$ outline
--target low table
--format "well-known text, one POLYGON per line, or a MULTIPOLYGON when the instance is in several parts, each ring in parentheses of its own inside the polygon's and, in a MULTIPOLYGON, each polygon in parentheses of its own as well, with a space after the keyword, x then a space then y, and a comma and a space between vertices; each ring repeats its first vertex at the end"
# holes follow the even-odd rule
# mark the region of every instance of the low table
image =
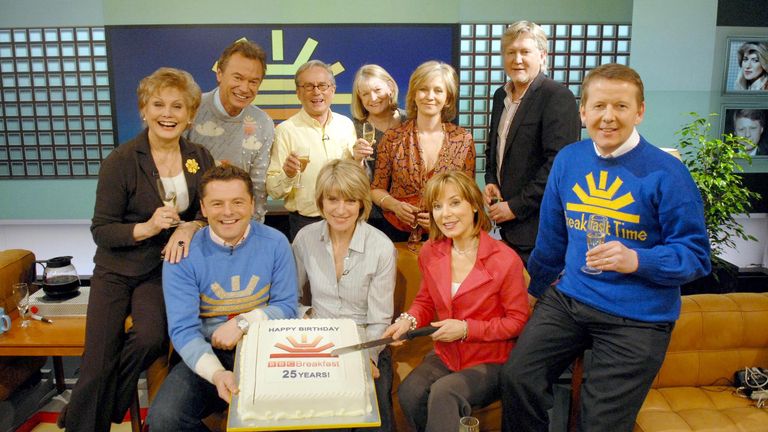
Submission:
POLYGON ((26 328, 20 328, 21 320, 16 310, 10 314, 12 321, 12 326, 10 330, 0 334, 0 356, 49 356, 53 357, 55 383, 58 393, 63 392, 66 388, 62 360, 62 356, 81 356, 84 350, 85 332, 85 317, 60 317, 52 318, 53 324, 30 319, 30 326, 26 328))

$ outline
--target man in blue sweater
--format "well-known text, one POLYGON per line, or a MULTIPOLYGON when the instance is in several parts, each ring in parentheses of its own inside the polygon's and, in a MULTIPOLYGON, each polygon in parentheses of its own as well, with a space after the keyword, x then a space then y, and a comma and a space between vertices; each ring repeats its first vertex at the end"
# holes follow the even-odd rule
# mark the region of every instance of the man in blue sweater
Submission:
POLYGON ((250 219, 254 210, 252 179, 244 170, 228 164, 209 169, 200 183, 202 213, 208 218, 209 226, 197 232, 190 245, 189 256, 178 264, 163 266, 163 289, 170 337, 174 347, 183 360, 174 367, 164 382, 150 408, 148 423, 154 431, 207 430, 200 421, 211 413, 226 408, 232 394, 239 392, 233 371, 234 349, 252 324, 260 320, 296 318, 297 282, 295 264, 290 245, 283 233, 250 219))
POLYGON ((538 298, 533 314, 502 372, 503 431, 547 431, 552 383, 585 348, 593 350, 582 389, 581 431, 632 431, 635 418, 665 355, 672 329, 680 311, 680 285, 710 272, 709 246, 701 197, 687 169, 681 162, 644 140, 634 128, 642 121, 645 109, 642 82, 637 72, 623 65, 607 64, 592 70, 584 81, 580 113, 591 139, 571 144, 557 154, 545 191, 536 245, 528 264, 531 280, 529 292, 538 298), (588 251, 586 231, 590 214, 607 216, 606 242, 588 251), (585 264, 602 272, 590 275, 580 269, 585 264))

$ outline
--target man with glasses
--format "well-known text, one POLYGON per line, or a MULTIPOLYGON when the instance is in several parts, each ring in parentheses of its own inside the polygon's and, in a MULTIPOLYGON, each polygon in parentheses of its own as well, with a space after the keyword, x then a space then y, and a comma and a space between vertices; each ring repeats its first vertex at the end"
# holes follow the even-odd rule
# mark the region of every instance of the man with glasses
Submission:
POLYGON ((334 76, 330 66, 319 60, 311 60, 299 67, 295 75, 296 93, 303 109, 276 127, 275 141, 267 174, 267 191, 273 199, 284 199, 285 208, 289 211, 289 240, 293 240, 296 234, 302 227, 322 219, 315 203, 315 183, 318 172, 328 160, 346 158, 352 158, 356 134, 352 121, 345 116, 332 112, 330 108, 336 88, 334 76), (302 159, 305 165, 302 171, 302 159))
POLYGON ((217 63, 216 75, 218 86, 210 92, 203 94, 200 108, 192 124, 185 136, 188 140, 205 146, 218 163, 224 160, 242 168, 249 173, 254 185, 254 219, 263 222, 266 214, 266 172, 274 135, 274 123, 268 115, 253 104, 266 73, 266 55, 264 50, 257 44, 246 39, 240 39, 227 47, 222 53, 217 63))

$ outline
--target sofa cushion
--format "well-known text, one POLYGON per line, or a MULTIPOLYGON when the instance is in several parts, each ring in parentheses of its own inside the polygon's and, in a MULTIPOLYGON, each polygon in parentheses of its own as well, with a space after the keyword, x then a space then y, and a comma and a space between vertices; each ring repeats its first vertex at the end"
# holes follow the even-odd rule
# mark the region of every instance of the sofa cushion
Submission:
POLYGON ((751 431, 768 431, 768 411, 755 408, 752 400, 736 396, 732 386, 707 386, 705 387, 676 387, 651 390, 636 421, 635 432, 664 431, 686 432, 691 431, 732 431, 736 432, 751 431))
POLYGON ((686 432, 691 431, 768 431, 768 410, 756 408, 755 401, 737 395, 732 381, 734 372, 746 366, 768 366, 768 323, 768 293, 733 293, 724 295, 716 294, 683 296, 681 315, 673 332, 667 355, 636 420, 635 432, 662 431, 686 432))
POLYGON ((673 332, 666 358, 653 384, 653 388, 718 385, 729 385, 735 371, 746 366, 759 366, 768 367, 768 331, 764 331, 768 326, 768 293, 732 293, 727 295, 715 294, 707 294, 687 296, 683 297, 681 314, 673 332))

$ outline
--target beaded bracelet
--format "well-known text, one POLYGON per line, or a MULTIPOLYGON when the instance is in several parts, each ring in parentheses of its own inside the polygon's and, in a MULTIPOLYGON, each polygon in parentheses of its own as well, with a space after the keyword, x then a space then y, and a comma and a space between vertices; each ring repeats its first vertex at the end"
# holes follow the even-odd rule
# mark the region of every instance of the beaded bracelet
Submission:
POLYGON ((461 339, 461 341, 465 341, 468 335, 468 324, 466 320, 462 320, 463 324, 464 324, 463 335, 461 339))
POLYGON ((411 324, 409 330, 415 330, 417 327, 417 321, 415 317, 406 312, 404 312, 400 314, 400 316, 394 321, 397 322, 404 319, 409 320, 411 324))

